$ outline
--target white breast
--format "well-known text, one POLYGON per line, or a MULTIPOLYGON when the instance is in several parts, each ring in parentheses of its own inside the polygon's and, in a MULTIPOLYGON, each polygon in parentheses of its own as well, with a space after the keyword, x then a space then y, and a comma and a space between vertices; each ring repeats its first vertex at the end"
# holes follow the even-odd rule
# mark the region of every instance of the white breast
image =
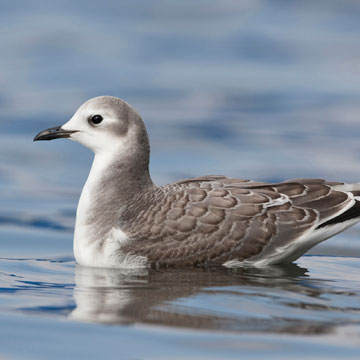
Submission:
POLYGON ((110 160, 96 155, 88 178, 81 194, 77 210, 74 237, 74 255, 77 262, 82 265, 96 267, 129 268, 147 267, 147 258, 124 252, 122 248, 129 240, 126 234, 119 228, 114 227, 106 234, 97 239, 95 235, 97 231, 92 224, 88 221, 88 217, 91 211, 95 197, 94 193, 100 177, 110 160))

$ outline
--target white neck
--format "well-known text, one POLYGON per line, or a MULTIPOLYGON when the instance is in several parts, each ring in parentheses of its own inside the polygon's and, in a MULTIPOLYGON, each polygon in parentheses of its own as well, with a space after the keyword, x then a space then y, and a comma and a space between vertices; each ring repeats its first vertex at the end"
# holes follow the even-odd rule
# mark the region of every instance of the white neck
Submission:
POLYGON ((81 194, 77 210, 74 238, 74 253, 76 261, 80 264, 87 266, 137 268, 146 266, 147 260, 145 257, 124 253, 121 248, 130 241, 128 237, 120 228, 119 220, 121 213, 126 207, 118 187, 119 184, 123 185, 121 178, 122 173, 117 173, 116 165, 119 163, 119 152, 114 152, 110 154, 96 154, 87 180, 81 194))
POLYGON ((106 172, 106 169, 110 166, 113 161, 114 156, 95 155, 87 180, 82 190, 80 198, 77 209, 76 219, 76 223, 75 232, 76 232, 77 225, 85 224, 88 212, 92 205, 92 201, 95 197, 91 195, 96 191, 96 188, 106 172))
POLYGON ((106 176, 106 172, 113 162, 116 154, 97 154, 94 158, 88 178, 82 190, 77 209, 76 216, 76 220, 74 236, 74 254, 77 262, 81 264, 88 264, 91 257, 90 253, 98 253, 99 241, 94 241, 94 237, 96 237, 96 232, 93 225, 90 220, 95 206, 94 202, 96 198, 100 183, 104 176, 106 176))

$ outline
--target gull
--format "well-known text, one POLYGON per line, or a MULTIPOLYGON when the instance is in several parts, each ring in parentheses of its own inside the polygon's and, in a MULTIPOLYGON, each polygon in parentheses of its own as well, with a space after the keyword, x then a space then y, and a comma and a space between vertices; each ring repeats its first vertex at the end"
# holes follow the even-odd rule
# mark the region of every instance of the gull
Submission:
POLYGON ((199 176, 158 187, 152 182, 149 171, 150 146, 147 132, 143 120, 136 110, 120 98, 109 96, 100 96, 89 100, 79 107, 71 119, 63 125, 47 129, 35 136, 34 141, 66 138, 76 141, 92 150, 95 155, 89 175, 81 193, 77 209, 74 236, 74 255, 77 263, 84 266, 122 268, 138 268, 156 266, 199 266, 222 265, 227 267, 262 266, 291 263, 314 246, 360 221, 360 184, 349 184, 318 179, 296 179, 275 183, 258 182, 231 178, 220 175, 199 176))

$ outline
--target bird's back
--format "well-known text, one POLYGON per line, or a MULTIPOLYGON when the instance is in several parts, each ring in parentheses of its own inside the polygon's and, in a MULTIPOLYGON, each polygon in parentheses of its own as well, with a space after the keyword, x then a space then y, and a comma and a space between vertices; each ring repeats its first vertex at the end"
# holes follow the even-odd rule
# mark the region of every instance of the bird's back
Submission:
POLYGON ((294 260, 316 244, 356 223, 360 214, 359 202, 355 198, 357 191, 357 186, 350 190, 348 185, 337 182, 329 182, 318 179, 297 179, 275 184, 227 178, 223 176, 204 176, 175 183, 157 188, 131 227, 126 232, 132 240, 129 245, 135 254, 147 257, 150 263, 164 265, 186 265, 225 264, 230 267, 248 263, 263 265, 290 262, 294 260))

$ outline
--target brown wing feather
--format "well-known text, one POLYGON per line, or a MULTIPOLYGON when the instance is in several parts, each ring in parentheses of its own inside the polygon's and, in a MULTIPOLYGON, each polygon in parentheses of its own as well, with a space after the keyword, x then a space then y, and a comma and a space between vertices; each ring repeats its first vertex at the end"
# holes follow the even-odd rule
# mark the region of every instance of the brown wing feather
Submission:
POLYGON ((141 225, 136 233, 130 232, 129 236, 137 239, 131 250, 139 255, 147 256, 151 262, 166 265, 189 265, 211 263, 222 263, 235 259, 239 261, 270 256, 279 248, 289 245, 308 231, 345 210, 353 200, 346 193, 332 189, 332 186, 341 183, 331 183, 317 179, 297 179, 275 184, 250 182, 246 180, 232 179, 221 176, 209 176, 181 181, 158 189, 148 211, 144 211, 138 221, 141 225))

